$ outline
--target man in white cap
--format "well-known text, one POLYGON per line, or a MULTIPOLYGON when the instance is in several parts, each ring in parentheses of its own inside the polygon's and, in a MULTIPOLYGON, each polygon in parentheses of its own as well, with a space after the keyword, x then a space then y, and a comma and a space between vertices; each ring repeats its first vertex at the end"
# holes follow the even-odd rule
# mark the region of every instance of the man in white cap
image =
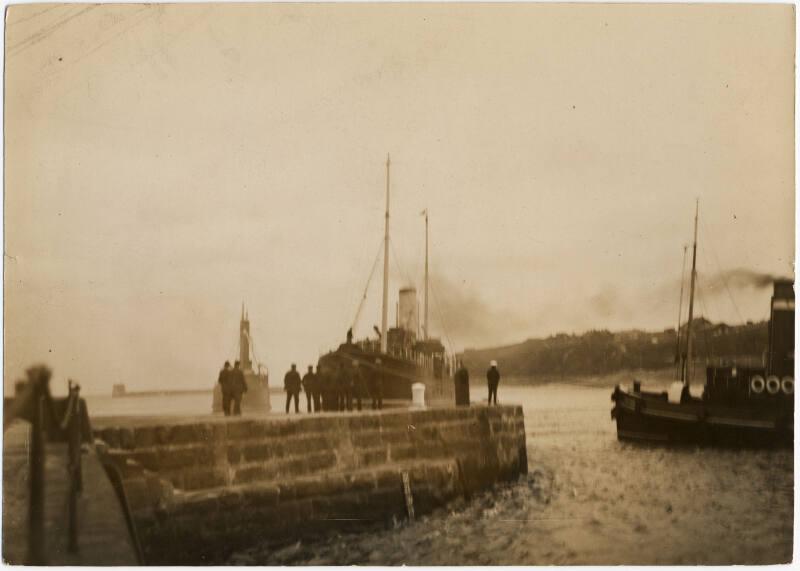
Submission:
POLYGON ((489 404, 492 405, 492 399, 494 399, 494 404, 497 405, 497 391, 500 378, 500 374, 495 360, 492 360, 486 374, 489 394, 489 404))

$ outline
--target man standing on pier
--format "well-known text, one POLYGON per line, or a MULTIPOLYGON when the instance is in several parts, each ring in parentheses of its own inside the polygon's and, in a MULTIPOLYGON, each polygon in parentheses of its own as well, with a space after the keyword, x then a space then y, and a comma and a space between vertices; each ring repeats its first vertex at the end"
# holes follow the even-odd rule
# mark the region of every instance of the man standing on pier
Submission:
POLYGON ((247 386, 243 372, 240 368, 240 362, 235 360, 234 369, 230 372, 231 397, 233 400, 233 415, 237 416, 241 416, 241 402, 243 393, 247 392, 247 386))
POLYGON ((456 405, 459 406, 469 406, 470 402, 469 391, 469 373, 462 361, 459 361, 457 370, 454 379, 455 383, 456 405))
POLYGON ((370 392, 372 403, 372 409, 376 409, 378 410, 382 409, 383 373, 381 358, 376 358, 375 363, 375 368, 371 377, 370 392))
POLYGON ((362 398, 367 397, 366 382, 365 384, 364 374, 359 366, 359 362, 354 359, 352 372, 353 382, 353 395, 356 401, 356 407, 358 411, 362 411, 362 398))
POLYGON ((231 384, 230 365, 229 361, 225 361, 224 365, 219 374, 218 381, 221 389, 222 401, 222 409, 225 416, 229 416, 232 398, 231 384))
MULTIPOLYGON (((307 401, 307 412, 311 413, 315 411, 313 403, 313 393, 315 392, 316 378, 313 372, 313 366, 309 364, 307 373, 303 377, 301 382, 307 401)), ((316 411, 319 412, 318 407, 317 407, 316 411)))
POLYGON ((492 405, 492 399, 494 399, 494 404, 497 405, 497 391, 500 379, 500 375, 496 361, 492 360, 490 363, 490 367, 487 372, 487 379, 489 395, 489 404, 492 405))
POLYGON ((295 412, 299 415, 299 395, 301 387, 301 379, 296 369, 296 364, 292 363, 290 371, 287 372, 284 379, 284 388, 287 394, 285 411, 286 410, 287 415, 289 412, 291 399, 294 398, 295 412))

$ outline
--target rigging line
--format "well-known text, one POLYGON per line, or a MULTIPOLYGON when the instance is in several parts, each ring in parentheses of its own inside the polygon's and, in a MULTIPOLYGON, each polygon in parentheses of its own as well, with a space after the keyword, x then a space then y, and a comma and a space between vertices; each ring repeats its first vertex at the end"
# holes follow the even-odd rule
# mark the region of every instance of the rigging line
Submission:
POLYGON ((740 322, 744 324, 744 320, 741 314, 733 296, 721 267, 713 242, 710 239, 710 233, 706 227, 705 218, 702 222, 705 235, 705 241, 707 241, 714 257, 714 258, 720 278, 722 281, 725 289, 735 310, 740 322))
POLYGON ((380 259, 384 243, 384 239, 381 239, 379 245, 377 253, 374 261, 361 299, 351 326, 351 328, 355 329, 368 294, 369 287, 380 259))
POLYGON ((438 297, 435 292, 435 289, 433 285, 433 280, 429 280, 429 285, 430 291, 434 300, 434 306, 436 309, 442 328, 444 335, 447 340, 450 351, 453 356, 455 356, 454 346, 450 337, 448 329, 442 313, 440 305, 438 301, 438 297))
MULTIPOLYGON (((696 274, 696 281, 698 296, 703 313, 704 318, 707 323, 710 323, 709 314, 706 306, 702 288, 696 274)), ((704 325, 703 332, 703 338, 706 351, 706 357, 707 363, 709 358, 713 357, 713 347, 709 341, 708 334, 708 327, 704 325)))

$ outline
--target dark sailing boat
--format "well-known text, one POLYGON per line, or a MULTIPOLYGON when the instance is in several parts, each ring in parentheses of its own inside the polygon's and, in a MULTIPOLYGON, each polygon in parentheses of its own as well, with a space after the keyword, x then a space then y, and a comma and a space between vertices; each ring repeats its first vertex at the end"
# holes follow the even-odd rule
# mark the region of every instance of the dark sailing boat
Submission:
POLYGON ((794 293, 792 280, 775 280, 770 312, 768 358, 764 367, 707 367, 704 390, 700 399, 691 395, 689 389, 693 370, 693 349, 692 330, 696 269, 697 233, 697 214, 696 210, 685 355, 680 355, 680 378, 665 392, 644 391, 637 380, 629 390, 616 385, 611 397, 614 404, 611 414, 616 421, 618 438, 622 440, 758 447, 789 446, 793 445, 794 389, 794 293))
MULTIPOLYGON (((385 228, 383 244, 383 278, 381 328, 374 327, 378 338, 353 341, 352 326, 347 334, 347 340, 336 349, 320 357, 318 367, 331 369, 340 365, 351 366, 355 360, 366 375, 376 374, 376 360, 380 358, 380 366, 383 377, 383 397, 387 399, 411 400, 413 383, 423 383, 426 388, 426 400, 433 401, 453 398, 454 388, 450 373, 453 363, 440 339, 430 337, 428 323, 428 213, 424 210, 426 233, 424 323, 420 337, 416 288, 411 286, 400 289, 397 307, 397 322, 395 327, 388 327, 389 278, 390 161, 387 155, 386 170, 386 195, 385 228)), ((360 307, 356 319, 360 313, 360 307)))

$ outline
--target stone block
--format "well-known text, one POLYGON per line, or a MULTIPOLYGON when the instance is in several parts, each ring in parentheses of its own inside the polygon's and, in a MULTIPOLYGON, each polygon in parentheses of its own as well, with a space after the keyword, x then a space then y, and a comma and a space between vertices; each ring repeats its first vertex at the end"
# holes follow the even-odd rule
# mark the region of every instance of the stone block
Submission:
POLYGON ((388 452, 386 448, 382 447, 380 448, 376 448, 357 453, 357 463, 359 467, 372 467, 384 464, 388 461, 388 452))
POLYGON ((257 483, 246 487, 242 489, 243 503, 249 508, 256 508, 258 509, 277 505, 280 499, 280 489, 278 485, 274 484, 257 483))
POLYGON ((331 468, 336 464, 337 459, 336 454, 332 451, 319 452, 308 457, 306 467, 308 472, 311 473, 331 468))
POLYGON ((234 470, 233 483, 235 485, 246 484, 258 481, 265 481, 274 479, 278 473, 278 469, 273 465, 267 465, 257 464, 255 465, 248 465, 234 470))
POLYGON ((196 490, 213 488, 225 485, 227 479, 224 471, 211 467, 207 468, 193 467, 184 470, 184 476, 183 481, 185 490, 196 490))
POLYGON ((381 439, 384 444, 391 445, 399 443, 406 443, 411 442, 411 438, 409 432, 405 426, 401 428, 397 428, 390 430, 384 429, 381 433, 381 439))
POLYGON ((195 516, 203 518, 213 517, 219 507, 218 498, 218 492, 215 492, 198 495, 194 495, 175 503, 173 510, 176 516, 187 515, 195 516))
POLYGON ((389 461, 394 462, 401 462, 417 459, 417 450, 415 446, 411 445, 398 445, 396 446, 391 446, 389 450, 389 461))

